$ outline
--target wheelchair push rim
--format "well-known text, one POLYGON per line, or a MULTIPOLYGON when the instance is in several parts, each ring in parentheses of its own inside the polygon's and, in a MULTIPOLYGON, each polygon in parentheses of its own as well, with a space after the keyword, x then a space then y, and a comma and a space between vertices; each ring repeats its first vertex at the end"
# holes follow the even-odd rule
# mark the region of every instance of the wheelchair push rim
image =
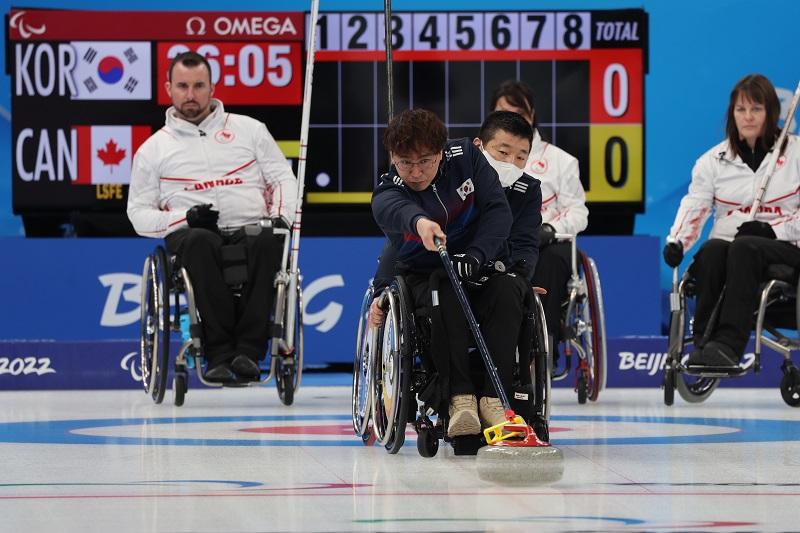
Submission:
POLYGON ((361 306, 358 325, 354 361, 351 401, 353 429, 356 434, 362 437, 369 431, 369 422, 371 414, 370 383, 370 374, 374 344, 373 339, 373 333, 370 329, 368 323, 369 310, 374 294, 373 287, 370 285, 365 294, 361 306))
POLYGON ((169 355, 169 333, 170 329, 169 302, 170 287, 169 276, 169 267, 164 247, 158 246, 154 252, 146 258, 143 269, 140 306, 141 311, 140 322, 140 350, 143 386, 146 394, 150 395, 155 403, 162 403, 166 387, 169 355))

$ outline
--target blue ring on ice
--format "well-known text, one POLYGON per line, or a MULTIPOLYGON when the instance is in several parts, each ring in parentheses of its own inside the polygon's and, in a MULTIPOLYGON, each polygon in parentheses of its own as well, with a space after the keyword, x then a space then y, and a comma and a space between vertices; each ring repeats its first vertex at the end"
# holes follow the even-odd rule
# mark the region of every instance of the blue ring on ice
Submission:
MULTIPOLYGON (((223 446, 364 446, 359 437, 326 440, 300 436, 292 439, 246 439, 137 437, 77 434, 76 431, 115 426, 149 426, 167 424, 258 422, 297 422, 310 421, 335 422, 350 421, 350 415, 267 415, 263 416, 238 416, 90 419, 0 423, 0 443, 143 445, 223 446)), ((557 446, 608 445, 636 445, 649 444, 664 445, 706 443, 740 443, 800 441, 800 421, 720 418, 611 416, 554 416, 550 423, 556 426, 565 422, 598 422, 615 423, 674 424, 721 427, 730 431, 713 434, 594 438, 559 438, 559 432, 553 432, 552 443, 557 446)))

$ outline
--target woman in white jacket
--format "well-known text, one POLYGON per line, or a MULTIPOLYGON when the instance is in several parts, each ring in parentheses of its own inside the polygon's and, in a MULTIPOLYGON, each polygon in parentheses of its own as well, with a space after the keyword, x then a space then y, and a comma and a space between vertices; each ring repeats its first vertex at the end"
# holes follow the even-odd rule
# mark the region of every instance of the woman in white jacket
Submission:
POLYGON ((739 364, 750 334, 759 286, 770 264, 785 264, 797 270, 800 266, 800 251, 797 247, 800 229, 800 139, 790 134, 782 147, 775 169, 754 219, 750 221, 750 213, 780 131, 778 124, 780 103, 773 85, 763 75, 753 74, 742 78, 731 91, 726 122, 726 139, 702 155, 695 164, 688 193, 682 200, 663 252, 665 262, 672 267, 678 267, 686 251, 697 242, 707 219, 714 212, 714 221, 708 241, 702 245, 689 269, 697 281, 697 303, 694 320, 695 348, 689 358, 689 365, 730 366, 739 364), (712 310, 722 297, 717 323, 708 325, 712 310))
POLYGON ((531 88, 526 83, 516 80, 506 80, 495 89, 490 102, 490 109, 516 112, 524 117, 533 127, 534 135, 524 172, 541 181, 542 201, 542 222, 539 232, 539 255, 533 279, 533 285, 547 289, 548 293, 542 297, 548 330, 557 343, 560 339, 561 306, 566 297, 566 286, 571 273, 571 245, 566 242, 554 242, 554 234, 559 233, 578 234, 586 228, 588 223, 588 210, 585 204, 585 193, 580 180, 578 160, 567 152, 543 140, 537 129, 537 121, 531 88))

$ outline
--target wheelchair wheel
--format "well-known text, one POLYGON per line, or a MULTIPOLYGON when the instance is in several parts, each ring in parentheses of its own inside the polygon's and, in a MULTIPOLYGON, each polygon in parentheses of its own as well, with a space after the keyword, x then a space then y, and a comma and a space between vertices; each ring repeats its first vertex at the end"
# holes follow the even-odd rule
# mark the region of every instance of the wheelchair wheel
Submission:
POLYGON ((700 403, 706 400, 718 386, 719 382, 719 378, 696 378, 685 373, 681 373, 675 384, 681 398, 688 403, 700 403))
POLYGON ((372 333, 369 328, 368 323, 369 310, 374 294, 371 284, 364 296, 360 310, 356 342, 356 348, 354 362, 351 400, 353 429, 355 433, 363 438, 365 434, 369 432, 370 408, 370 372, 373 352, 372 333))
MULTIPOLYGON (((294 395, 300 385, 303 362, 303 311, 302 290, 298 282, 296 294, 295 317, 294 337, 292 345, 295 352, 286 357, 280 356, 276 358, 276 385, 281 402, 287 406, 293 403, 294 395)), ((284 317, 284 324, 288 324, 288 317, 284 317)))
POLYGON ((372 377, 372 407, 373 425, 377 441, 385 447, 390 454, 398 453, 404 442, 410 402, 411 354, 411 336, 409 332, 413 327, 413 319, 409 311, 407 293, 404 282, 398 277, 388 289, 387 294, 389 306, 380 339, 380 348, 376 356, 372 377))
POLYGON ((169 267, 166 251, 162 246, 158 246, 154 252, 145 261, 141 289, 140 350, 143 386, 146 394, 150 395, 156 404, 163 402, 166 387, 168 370, 170 325, 169 306, 170 282, 169 267))
POLYGON ((589 384, 586 378, 586 373, 579 371, 576 386, 576 390, 578 398, 578 403, 582 405, 586 403, 588 394, 589 384))
POLYGON ((184 404, 185 396, 188 389, 188 375, 184 372, 175 372, 173 379, 172 389, 173 391, 173 401, 174 405, 179 407, 184 404))
POLYGON ((664 373, 663 383, 664 393, 664 401, 665 405, 670 406, 674 404, 675 380, 675 373, 674 369, 670 368, 665 368, 664 373))
POLYGON ((429 428, 424 428, 419 430, 417 438, 417 448, 420 455, 427 458, 433 457, 437 454, 439 446, 439 440, 434 430, 429 428))
POLYGON ((601 390, 605 389, 607 372, 606 363, 606 338, 604 318, 604 311, 600 281, 595 262, 585 254, 581 254, 582 269, 586 290, 586 300, 583 311, 583 320, 587 322, 588 327, 582 336, 582 341, 586 354, 589 370, 586 385, 586 395, 589 400, 596 401, 601 390))
POLYGON ((800 371, 792 365, 785 369, 780 386, 781 395, 785 403, 792 407, 800 407, 800 371))

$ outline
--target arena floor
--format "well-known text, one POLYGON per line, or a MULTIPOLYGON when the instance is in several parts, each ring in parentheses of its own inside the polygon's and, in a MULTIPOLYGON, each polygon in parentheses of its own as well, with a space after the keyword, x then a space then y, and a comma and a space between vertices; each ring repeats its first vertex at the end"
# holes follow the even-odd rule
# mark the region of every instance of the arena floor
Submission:
POLYGON ((689 405, 676 398, 675 407, 664 407, 660 389, 619 389, 604 391, 597 403, 579 406, 572 391, 557 388, 553 407, 552 442, 564 451, 564 478, 550 486, 512 487, 483 483, 477 476, 474 457, 455 456, 447 445, 432 460, 419 457, 412 434, 398 455, 388 455, 380 446, 364 447, 351 431, 348 377, 323 381, 307 378, 292 407, 281 406, 274 389, 189 390, 185 406, 155 405, 141 391, 0 392, 0 450, 3 466, 0 487, 0 530, 19 532, 57 531, 172 532, 357 531, 776 531, 797 530, 800 498, 800 419, 797 411, 784 404, 777 389, 718 389, 705 404, 689 405))

